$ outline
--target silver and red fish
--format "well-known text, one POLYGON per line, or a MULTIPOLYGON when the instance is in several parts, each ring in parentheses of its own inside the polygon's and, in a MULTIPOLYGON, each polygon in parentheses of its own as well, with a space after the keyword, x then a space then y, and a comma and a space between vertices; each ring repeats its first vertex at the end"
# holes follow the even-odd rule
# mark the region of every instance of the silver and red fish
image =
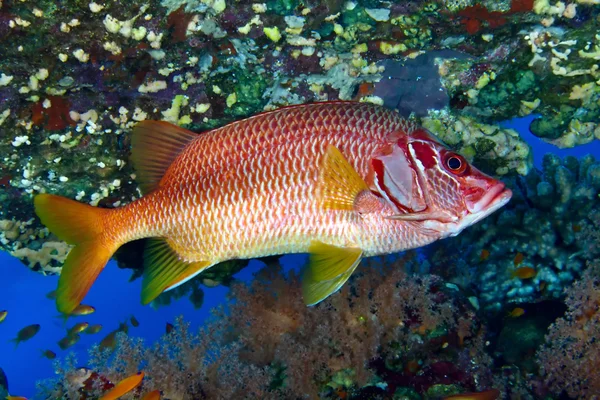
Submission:
POLYGON ((348 102, 327 102, 287 107, 258 115, 200 134, 163 122, 143 121, 134 128, 132 139, 132 159, 144 197, 117 209, 101 209, 51 194, 39 194, 34 201, 37 214, 45 225, 62 240, 74 245, 64 264, 57 291, 57 308, 67 314, 81 302, 99 273, 119 246, 136 239, 151 238, 144 254, 143 303, 148 303, 164 291, 176 287, 207 268, 225 260, 291 253, 310 253, 309 264, 303 278, 303 293, 306 304, 316 304, 340 288, 350 276, 363 257, 393 253, 422 246, 459 233, 509 202, 512 193, 501 182, 478 171, 461 156, 449 150, 425 130, 403 119, 393 111, 371 104, 348 102))

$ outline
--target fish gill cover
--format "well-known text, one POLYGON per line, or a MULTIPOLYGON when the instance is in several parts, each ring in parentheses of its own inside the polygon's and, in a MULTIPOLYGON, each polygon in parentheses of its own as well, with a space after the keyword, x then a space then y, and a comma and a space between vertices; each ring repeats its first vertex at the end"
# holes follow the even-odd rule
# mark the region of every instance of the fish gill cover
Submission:
MULTIPOLYGON (((438 397, 499 387, 505 396, 558 397, 563 390, 574 399, 599 393, 598 382, 583 366, 599 352, 590 328, 597 317, 597 282, 586 266, 598 259, 600 167, 593 155, 579 160, 548 155, 541 171, 531 168, 531 147, 513 130, 499 127, 499 122, 518 116, 537 115, 530 127, 533 134, 559 147, 577 146, 600 138, 598 64, 600 57, 598 0, 549 1, 545 0, 484 1, 466 0, 388 2, 271 0, 262 3, 215 1, 48 2, 3 1, 0 6, 0 246, 34 271, 57 275, 71 247, 47 231, 34 216, 32 198, 36 193, 57 193, 92 205, 114 208, 140 197, 129 157, 131 128, 144 119, 166 120, 198 132, 284 105, 342 99, 384 104, 421 124, 484 171, 503 178, 516 195, 508 207, 455 238, 433 247, 428 262, 413 269, 428 270, 457 285, 482 320, 489 321, 490 345, 469 355, 492 354, 502 369, 481 358, 471 360, 494 375, 494 380, 475 381, 472 372, 434 367, 440 348, 461 351, 485 342, 477 332, 468 343, 441 342, 429 347, 427 327, 406 340, 391 329, 377 335, 392 335, 378 350, 345 363, 331 364, 307 386, 326 396, 365 398, 390 395, 390 387, 405 398, 438 397), (563 301, 565 289, 580 278, 577 288, 589 294, 579 299, 572 291, 567 298, 568 313, 554 324, 540 354, 541 373, 532 359, 554 317, 536 319, 563 301), (444 394, 427 394, 437 377, 455 373, 462 377, 445 381, 444 394), (389 377, 364 389, 366 372, 389 377), (383 352, 395 339, 410 356, 383 352), (530 267, 536 274, 522 280, 513 270, 530 267), (406 369, 415 376, 428 376, 428 385, 406 378, 406 369), (376 366, 390 356, 399 358, 399 366, 376 366), (524 343, 523 356, 507 351, 516 342, 524 343), (518 305, 525 313, 517 318, 507 317, 518 305), (584 316, 574 315, 579 304, 584 304, 584 316), (560 369, 569 368, 571 374, 557 374, 560 369), (554 348, 569 349, 549 355, 554 348), (515 266, 518 252, 523 260, 515 266)), ((259 390, 293 390, 285 370, 294 371, 284 357, 257 361, 239 356, 239 339, 232 339, 231 366, 263 377, 254 379, 259 390)), ((189 296, 196 306, 203 302, 202 285, 228 284, 246 261, 233 261, 211 269, 153 302, 167 305, 174 296, 189 296)), ((121 267, 133 269, 133 278, 141 276, 142 242, 124 246, 115 256, 121 267)), ((115 383, 145 366, 134 362, 124 371, 112 375, 110 362, 97 365, 94 373, 115 383)), ((333 302, 357 295, 345 289, 333 302)), ((337 312, 325 306, 305 313, 329 313, 337 312)), ((338 358, 352 357, 352 351, 338 348, 338 358)), ((293 350, 319 351, 305 342, 293 350)), ((412 318, 420 321, 426 310, 420 307, 412 318)), ((140 348, 138 353, 150 359, 151 348, 140 348)), ((332 344, 317 333, 320 347, 332 344)), ((456 359, 445 355, 440 362, 457 363, 456 359)), ((419 293, 430 294, 431 288, 422 287, 419 293)), ((182 321, 175 332, 185 332, 182 321)), ((197 374, 216 372, 199 368, 197 374)))

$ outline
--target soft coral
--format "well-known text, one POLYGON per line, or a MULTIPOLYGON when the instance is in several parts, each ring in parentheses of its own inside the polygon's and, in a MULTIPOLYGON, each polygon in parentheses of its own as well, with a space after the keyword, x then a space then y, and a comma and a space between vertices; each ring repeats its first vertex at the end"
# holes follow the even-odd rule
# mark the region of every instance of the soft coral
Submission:
POLYGON ((559 393, 564 390, 568 395, 574 398, 590 398, 595 394, 600 393, 600 375, 598 371, 600 363, 600 300, 600 261, 596 260, 586 271, 581 279, 568 290, 565 302, 568 306, 568 310, 565 316, 557 320, 550 328, 546 338, 547 344, 537 353, 545 381, 549 388, 559 393))

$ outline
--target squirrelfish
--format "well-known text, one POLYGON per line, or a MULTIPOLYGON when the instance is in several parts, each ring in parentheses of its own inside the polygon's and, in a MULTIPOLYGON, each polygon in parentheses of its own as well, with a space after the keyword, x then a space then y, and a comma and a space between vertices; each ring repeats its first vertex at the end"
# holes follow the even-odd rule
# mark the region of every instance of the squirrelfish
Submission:
POLYGON ((57 288, 57 308, 63 312, 70 312, 80 303, 111 256, 123 244, 136 239, 150 238, 145 252, 142 303, 149 303, 161 293, 185 282, 200 272, 222 261, 291 253, 310 253, 309 263, 303 278, 304 302, 309 305, 318 303, 340 288, 352 274, 363 257, 387 254, 418 247, 459 233, 509 202, 512 193, 505 185, 472 167, 463 156, 449 150, 427 131, 401 118, 396 112, 372 104, 349 102, 329 102, 292 106, 260 114, 198 135, 166 122, 143 121, 134 128, 132 136, 132 160, 143 196, 119 209, 102 209, 50 194, 37 195, 34 201, 36 213, 49 230, 74 247, 65 261, 57 288))

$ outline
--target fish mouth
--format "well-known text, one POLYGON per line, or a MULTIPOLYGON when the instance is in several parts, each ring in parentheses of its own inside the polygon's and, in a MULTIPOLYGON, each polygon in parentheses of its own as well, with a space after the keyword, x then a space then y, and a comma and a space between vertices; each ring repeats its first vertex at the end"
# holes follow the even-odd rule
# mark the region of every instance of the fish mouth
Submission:
POLYGON ((471 205, 471 208, 467 205, 469 213, 458 223, 453 228, 448 230, 448 236, 456 236, 463 230, 468 227, 477 223, 502 207, 512 198, 512 191, 505 187, 504 183, 498 183, 491 188, 479 201, 471 205))
POLYGON ((506 187, 504 183, 499 182, 490 189, 488 191, 479 201, 471 204, 467 204, 467 208, 470 213, 475 215, 482 214, 484 216, 489 215, 506 204, 512 198, 512 191, 506 187))
POLYGON ((500 182, 492 187, 478 202, 474 204, 473 211, 469 210, 470 214, 462 221, 463 226, 470 226, 480 221, 496 211, 508 203, 512 196, 512 191, 506 187, 503 183, 500 182))

